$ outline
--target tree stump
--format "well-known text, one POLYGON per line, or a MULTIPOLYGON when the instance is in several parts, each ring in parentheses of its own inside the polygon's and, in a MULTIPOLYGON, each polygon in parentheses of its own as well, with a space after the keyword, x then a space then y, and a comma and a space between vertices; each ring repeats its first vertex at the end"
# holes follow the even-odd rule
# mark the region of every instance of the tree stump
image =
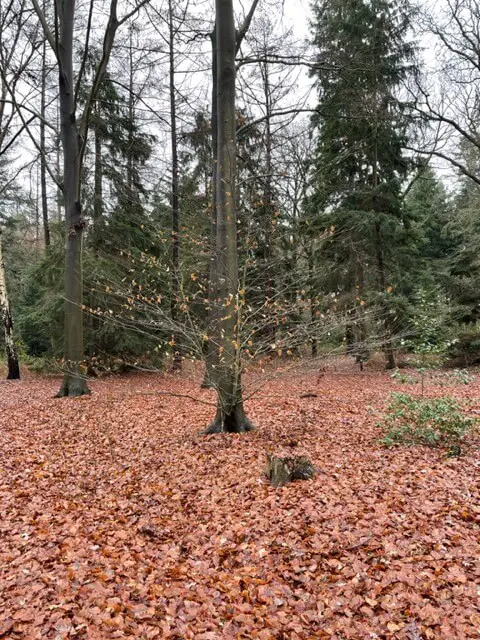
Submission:
POLYGON ((267 454, 266 475, 274 487, 278 487, 286 484, 294 480, 304 480, 313 478, 315 470, 311 461, 306 456, 296 456, 280 457, 267 454))

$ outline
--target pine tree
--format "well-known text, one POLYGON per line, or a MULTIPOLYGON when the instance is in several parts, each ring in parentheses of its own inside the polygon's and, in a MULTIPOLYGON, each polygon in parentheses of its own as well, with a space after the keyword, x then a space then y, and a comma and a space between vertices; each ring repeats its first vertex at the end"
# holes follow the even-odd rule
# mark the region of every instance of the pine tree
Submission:
POLYGON ((316 156, 312 176, 312 194, 309 200, 309 214, 318 230, 331 229, 322 249, 330 279, 329 286, 351 302, 356 298, 376 303, 383 317, 384 348, 388 366, 395 366, 391 341, 394 331, 394 313, 389 298, 396 243, 391 240, 400 233, 404 215, 401 199, 401 186, 411 167, 403 149, 407 138, 408 106, 398 98, 400 84, 413 72, 413 47, 407 40, 412 11, 406 1, 396 2, 389 0, 317 0, 313 7, 314 44, 317 48, 316 84, 319 96, 318 113, 313 120, 317 138, 316 156))

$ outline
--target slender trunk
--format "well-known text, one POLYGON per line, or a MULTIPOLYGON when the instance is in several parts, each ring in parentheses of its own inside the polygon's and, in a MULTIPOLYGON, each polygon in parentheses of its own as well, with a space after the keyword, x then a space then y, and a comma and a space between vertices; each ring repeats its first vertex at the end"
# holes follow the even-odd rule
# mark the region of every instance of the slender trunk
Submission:
POLYGON ((40 240, 40 208, 39 201, 41 196, 40 192, 41 190, 40 186, 39 173, 39 168, 37 163, 36 172, 36 187, 35 210, 35 247, 38 252, 40 244, 39 238, 40 240))
MULTIPOLYGON (((376 206, 377 199, 378 177, 378 122, 379 118, 378 111, 379 98, 377 88, 377 71, 379 68, 379 62, 377 58, 377 51, 374 49, 373 69, 375 69, 374 82, 374 108, 375 112, 374 131, 375 129, 374 140, 373 175, 373 201, 374 209, 378 214, 379 212, 376 206)), ((393 349, 391 332, 389 326, 389 312, 388 305, 382 301, 382 312, 384 316, 383 320, 385 331, 383 348, 386 360, 386 365, 387 369, 392 369, 396 366, 393 349)), ((380 221, 378 219, 375 224, 376 256, 380 290, 382 297, 385 295, 386 287, 386 282, 380 221)))
POLYGON ((93 223, 95 238, 97 241, 102 228, 103 206, 103 170, 102 147, 102 140, 99 123, 100 117, 98 106, 96 106, 96 125, 94 129, 94 151, 95 155, 94 178, 94 192, 93 215, 93 223))
MULTIPOLYGON (((217 206, 216 202, 217 192, 217 171, 218 149, 218 138, 217 134, 218 126, 217 103, 217 61, 216 26, 211 34, 212 54, 212 88, 211 105, 212 171, 211 212, 210 239, 210 257, 208 291, 208 327, 212 328, 216 322, 217 288, 217 206)), ((215 383, 214 377, 215 371, 215 346, 210 338, 204 342, 205 373, 201 388, 213 388, 215 383)))
POLYGON ((134 198, 133 189, 133 141, 133 125, 135 113, 134 104, 134 76, 133 53, 133 25, 131 25, 129 35, 129 90, 128 113, 129 120, 128 137, 128 146, 126 179, 127 187, 126 207, 133 207, 134 198))
POLYGON ((62 385, 57 396, 79 396, 89 393, 85 376, 81 373, 84 361, 83 324, 82 299, 83 295, 82 246, 85 221, 82 215, 80 199, 80 165, 79 161, 80 143, 75 112, 73 72, 73 56, 74 0, 66 0, 59 5, 60 9, 59 21, 60 39, 58 48, 59 62, 59 90, 60 118, 64 163, 63 185, 66 229, 65 264, 65 339, 64 356, 66 369, 62 385))
MULTIPOLYGON (((383 322, 385 327, 384 343, 383 347, 388 369, 394 369, 396 365, 395 360, 392 342, 391 332, 389 326, 389 311, 388 306, 384 303, 382 303, 382 312, 384 316, 383 322)), ((378 272, 380 289, 384 296, 386 289, 386 281, 383 254, 380 222, 377 221, 375 225, 376 243, 376 252, 377 268, 378 272)))
POLYGON ((217 165, 217 194, 216 198, 217 220, 217 232, 216 236, 219 313, 218 320, 215 324, 215 339, 218 350, 215 378, 218 404, 216 417, 205 433, 230 432, 245 432, 253 428, 243 409, 239 355, 238 348, 238 280, 237 225, 235 205, 236 139, 235 98, 235 62, 236 36, 234 23, 233 0, 216 0, 217 87, 218 148, 217 165))
MULTIPOLYGON (((179 169, 177 139, 177 121, 176 102, 174 36, 173 3, 169 0, 169 79, 170 101, 171 133, 172 171, 171 196, 172 226, 172 257, 171 292, 171 316, 174 329, 178 318, 178 306, 180 289, 179 284, 179 251, 180 247, 179 224, 180 220, 179 199, 179 169)), ((175 344, 172 367, 174 371, 181 369, 182 360, 179 348, 179 340, 178 336, 173 336, 175 344)))
MULTIPOLYGON (((41 197, 41 203, 45 248, 50 247, 50 232, 48 212, 47 189, 47 181, 46 177, 47 173, 45 131, 46 88, 46 40, 44 40, 42 54, 41 96, 40 115, 40 175, 41 197)), ((45 2, 44 9, 45 11, 45 2)))
MULTIPOLYGON (((354 346, 352 355, 354 355, 361 371, 364 369, 364 363, 368 361, 370 354, 367 342, 368 334, 364 310, 364 306, 357 306, 355 313, 354 338, 354 346)), ((356 277, 357 275, 358 297, 363 300, 365 293, 365 275, 362 257, 357 256, 351 259, 356 259, 357 270, 356 277)))
POLYGON ((17 354, 13 334, 13 325, 11 312, 7 292, 2 247, 2 237, 0 228, 0 312, 4 328, 5 350, 8 370, 7 375, 7 379, 11 380, 20 378, 20 372, 17 354))
MULTIPOLYGON (((265 281, 264 285, 265 293, 265 298, 267 302, 271 299, 272 293, 271 259, 272 251, 271 247, 272 237, 272 221, 274 214, 273 187, 272 186, 272 145, 271 122, 271 107, 270 84, 269 72, 267 63, 263 63, 262 68, 263 84, 265 104, 265 149, 266 171, 264 198, 264 248, 263 252, 264 272, 265 281)), ((267 331, 273 338, 274 332, 274 325, 272 324, 267 327, 267 331)))
POLYGON ((310 248, 308 254, 309 282, 310 280, 310 317, 313 333, 311 340, 311 348, 312 358, 316 358, 318 354, 318 346, 315 334, 316 324, 316 311, 314 301, 314 242, 312 238, 310 248))
MULTIPOLYGON (((56 169, 57 183, 60 184, 61 182, 61 172, 60 168, 61 162, 61 143, 62 145, 61 136, 57 136, 55 143, 56 151, 56 169)), ((60 188, 57 185, 56 196, 56 222, 59 223, 62 221, 62 210, 61 210, 63 198, 63 194, 60 188)), ((60 127, 60 122, 59 107, 57 107, 57 121, 56 123, 57 131, 60 127)))

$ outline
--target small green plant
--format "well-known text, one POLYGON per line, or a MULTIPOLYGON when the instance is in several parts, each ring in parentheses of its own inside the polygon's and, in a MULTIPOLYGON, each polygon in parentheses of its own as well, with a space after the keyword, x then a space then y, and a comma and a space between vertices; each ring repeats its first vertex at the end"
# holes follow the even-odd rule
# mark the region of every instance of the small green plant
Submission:
POLYGON ((459 445, 467 433, 475 428, 476 420, 463 414, 459 404, 456 400, 450 397, 431 398, 415 397, 408 394, 393 393, 382 424, 385 434, 382 441, 386 446, 405 445, 409 446, 420 444, 435 447, 439 446, 452 448, 459 445))
POLYGON ((396 380, 402 384, 415 384, 419 381, 416 378, 400 371, 399 369, 395 369, 391 375, 391 378, 396 380))
POLYGON ((450 377, 456 382, 467 385, 473 381, 474 377, 470 375, 466 369, 456 369, 451 372, 450 377))
POLYGON ((411 339, 405 342, 419 358, 416 367, 420 377, 422 398, 424 396, 425 380, 425 374, 428 367, 438 365, 434 356, 443 353, 449 344, 444 338, 445 302, 439 295, 427 291, 423 288, 418 288, 415 297, 415 312, 411 320, 413 335, 411 339))

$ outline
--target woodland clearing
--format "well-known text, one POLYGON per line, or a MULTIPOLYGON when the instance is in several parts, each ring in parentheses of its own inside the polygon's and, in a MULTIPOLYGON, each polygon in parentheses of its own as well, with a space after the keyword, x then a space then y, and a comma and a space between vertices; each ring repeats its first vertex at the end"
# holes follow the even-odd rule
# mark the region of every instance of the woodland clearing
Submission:
MULTIPOLYGON (((44 639, 167 638, 204 640, 253 638, 272 640, 399 638, 405 640, 478 638, 480 633, 480 456, 475 438, 459 457, 447 457, 444 451, 422 447, 385 449, 378 441, 382 430, 376 425, 391 391, 419 392, 418 385, 401 385, 384 372, 368 371, 361 374, 352 370, 280 377, 247 401, 247 411, 257 429, 246 435, 225 434, 206 437, 198 433, 210 420, 213 408, 177 394, 213 401, 213 391, 200 390, 187 379, 168 375, 136 374, 93 381, 91 397, 52 399, 59 383, 56 379, 30 376, 21 381, 0 383, 0 638, 44 639), (316 478, 273 489, 262 475, 267 451, 292 450, 307 454, 316 467, 316 478)), ((471 400, 470 411, 480 410, 480 376, 469 384, 449 389, 450 395, 471 400)), ((444 388, 427 384, 427 394, 442 395, 444 388)))

